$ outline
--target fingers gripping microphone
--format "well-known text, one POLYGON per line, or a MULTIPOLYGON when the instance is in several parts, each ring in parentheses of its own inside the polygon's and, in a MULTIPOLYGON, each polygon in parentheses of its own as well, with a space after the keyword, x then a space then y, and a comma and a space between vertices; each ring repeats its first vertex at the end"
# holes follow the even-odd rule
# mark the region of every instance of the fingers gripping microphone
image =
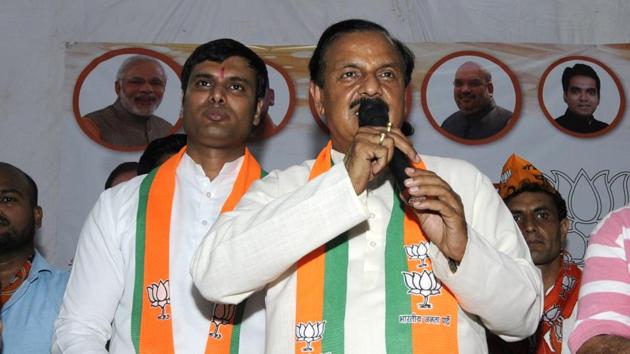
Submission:
MULTIPOLYGON (((389 109, 386 103, 379 99, 368 99, 361 102, 358 113, 359 126, 387 126, 389 119, 388 113, 389 109)), ((389 164, 389 168, 394 176, 396 182, 396 186, 399 192, 405 192, 404 180, 408 178, 407 174, 404 172, 405 168, 411 166, 405 154, 396 148, 394 151, 393 157, 389 164)))

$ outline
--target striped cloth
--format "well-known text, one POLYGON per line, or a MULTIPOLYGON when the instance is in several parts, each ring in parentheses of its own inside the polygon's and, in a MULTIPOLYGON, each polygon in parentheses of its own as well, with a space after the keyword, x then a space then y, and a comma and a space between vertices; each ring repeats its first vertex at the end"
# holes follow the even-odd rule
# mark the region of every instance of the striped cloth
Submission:
POLYGON ((630 204, 612 212, 603 219, 592 232, 585 257, 585 265, 579 297, 577 321, 569 340, 569 348, 574 354, 589 338, 602 334, 610 334, 630 338, 630 204))

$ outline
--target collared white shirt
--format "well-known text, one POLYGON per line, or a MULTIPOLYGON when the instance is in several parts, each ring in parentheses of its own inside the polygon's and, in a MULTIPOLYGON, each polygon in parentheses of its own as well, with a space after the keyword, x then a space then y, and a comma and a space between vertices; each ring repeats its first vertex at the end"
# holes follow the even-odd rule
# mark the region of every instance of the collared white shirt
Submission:
MULTIPOLYGON (((110 353, 132 353, 134 349, 130 336, 132 301, 135 273, 135 233, 139 188, 144 176, 139 176, 126 183, 104 192, 88 217, 80 237, 72 273, 56 325, 53 352, 74 353, 105 352, 105 343, 111 334, 110 353)), ((210 315, 213 305, 201 297, 194 286, 189 271, 189 266, 193 253, 218 216, 224 203, 229 195, 243 161, 243 157, 224 165, 218 176, 212 180, 206 177, 200 166, 185 153, 176 171, 176 184, 174 193, 170 234, 170 291, 175 353, 204 353, 210 327, 210 315)), ((260 311, 263 301, 256 297, 248 304, 241 330, 240 353, 262 353, 264 338, 264 314, 260 311)))

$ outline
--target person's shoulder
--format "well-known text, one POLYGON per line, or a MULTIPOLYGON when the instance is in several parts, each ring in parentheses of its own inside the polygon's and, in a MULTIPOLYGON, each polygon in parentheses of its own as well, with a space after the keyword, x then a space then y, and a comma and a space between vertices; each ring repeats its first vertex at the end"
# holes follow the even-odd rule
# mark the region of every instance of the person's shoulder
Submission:
POLYGON ((461 119, 462 115, 460 111, 458 110, 450 115, 445 119, 441 125, 441 128, 446 129, 448 129, 458 122, 461 119))
POLYGON ((427 169, 435 171, 455 171, 469 173, 480 173, 476 166, 469 162, 465 160, 455 158, 439 156, 427 155, 421 155, 421 159, 425 162, 427 169))
POLYGON ((497 113, 499 117, 504 119, 506 120, 508 120, 513 116, 513 112, 503 107, 497 105, 497 113))
POLYGON ((171 129, 175 126, 168 121, 163 118, 156 115, 152 115, 150 119, 154 125, 161 129, 171 129))
POLYGON ((287 182, 292 181, 303 181, 307 179, 310 174, 310 171, 313 165, 315 160, 306 160, 299 164, 292 165, 284 169, 275 169, 269 172, 264 179, 267 180, 275 180, 279 183, 287 182))
POLYGON ((142 183, 147 176, 148 175, 139 175, 129 180, 116 185, 101 192, 97 204, 98 205, 109 208, 114 212, 119 213, 129 212, 129 208, 136 205, 138 200, 139 192, 142 183))
POLYGON ((95 122, 99 120, 104 118, 103 115, 113 109, 113 104, 89 113, 83 116, 82 119, 85 119, 92 122, 95 122))

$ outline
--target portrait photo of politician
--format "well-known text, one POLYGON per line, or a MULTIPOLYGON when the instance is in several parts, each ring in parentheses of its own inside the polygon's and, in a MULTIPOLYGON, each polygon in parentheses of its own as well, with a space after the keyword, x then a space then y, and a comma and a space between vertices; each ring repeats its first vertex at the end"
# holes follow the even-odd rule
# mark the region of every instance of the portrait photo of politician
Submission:
POLYGON ((518 80, 507 65, 491 54, 475 51, 460 51, 446 55, 430 67, 423 81, 420 95, 424 113, 435 129, 448 138, 464 144, 484 144, 498 139, 505 134, 518 119, 521 98, 518 80))
POLYGON ((96 142, 110 148, 122 150, 141 150, 151 141, 174 133, 179 115, 180 99, 175 91, 168 95, 168 90, 174 83, 176 91, 179 81, 171 64, 144 53, 130 53, 126 55, 120 55, 109 58, 94 66, 90 72, 86 72, 92 64, 83 70, 84 80, 80 89, 79 104, 78 122, 85 133, 96 142))
POLYGON ((512 117, 513 112, 497 105, 493 97, 494 90, 491 73, 476 62, 468 61, 461 65, 456 72, 453 82, 453 98, 459 110, 449 116, 441 125, 443 129, 452 134, 465 139, 481 139, 490 137, 503 129, 512 117))
POLYGON ((572 67, 568 67, 564 69, 562 77, 563 99, 567 106, 566 112, 561 116, 555 119, 558 124, 567 129, 580 133, 594 133, 609 126, 609 124, 595 119, 594 114, 600 102, 600 97, 601 83, 597 74, 590 65, 578 63, 572 67))
POLYGON ((614 128, 618 121, 623 115, 625 98, 624 91, 616 74, 604 63, 594 58, 583 56, 568 56, 560 59, 550 65, 540 79, 538 91, 539 102, 541 109, 549 121, 557 128, 565 133, 578 137, 595 137, 606 133, 614 128))

